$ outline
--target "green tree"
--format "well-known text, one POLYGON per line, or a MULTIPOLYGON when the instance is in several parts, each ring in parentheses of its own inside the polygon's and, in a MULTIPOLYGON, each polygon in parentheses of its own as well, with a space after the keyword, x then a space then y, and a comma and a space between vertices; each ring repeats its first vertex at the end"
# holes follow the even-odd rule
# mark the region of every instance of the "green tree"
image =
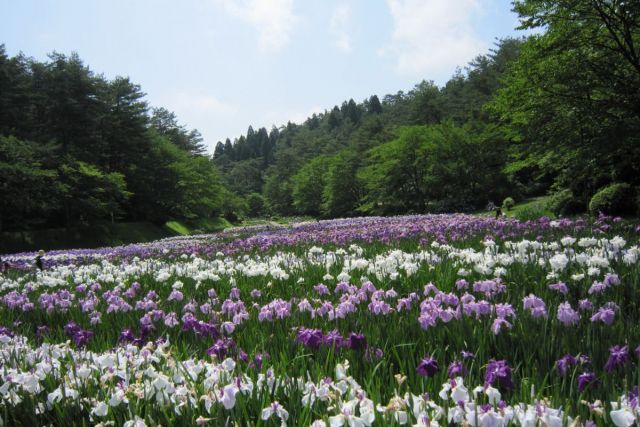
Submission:
POLYGON ((265 201, 262 195, 258 193, 250 193, 246 198, 247 210, 247 214, 252 217, 262 217, 266 212, 265 201))
POLYGON ((514 173, 524 170, 526 176, 550 177, 558 188, 569 188, 585 205, 597 189, 611 182, 637 182, 640 175, 640 67, 640 3, 617 0, 608 1, 602 0, 519 0, 514 3, 514 10, 519 13, 523 28, 542 28, 544 33, 530 37, 522 47, 519 59, 513 63, 505 81, 504 87, 489 108, 504 124, 518 148, 517 161, 510 167, 514 173))
POLYGON ((194 129, 189 131, 182 125, 179 124, 177 117, 174 113, 164 108, 153 108, 149 123, 157 130, 159 134, 165 136, 174 144, 180 148, 194 155, 203 155, 206 151, 206 147, 203 142, 200 132, 194 129))
POLYGON ((489 200, 502 200, 509 186, 503 171, 506 160, 506 147, 505 138, 495 126, 489 126, 479 123, 470 123, 462 127, 449 122, 438 125, 404 127, 398 129, 397 138, 370 150, 368 165, 359 171, 359 178, 366 183, 366 194, 360 210, 367 213, 436 212, 466 211, 485 206, 489 200))
POLYGON ((324 186, 322 210, 323 214, 328 217, 346 217, 356 215, 363 193, 363 185, 357 175, 357 171, 360 164, 360 158, 353 150, 343 150, 330 160, 324 186))
POLYGON ((59 179, 56 184, 62 200, 67 226, 78 223, 87 224, 98 219, 109 219, 113 222, 122 212, 122 204, 132 195, 127 190, 124 176, 118 172, 106 173, 94 165, 67 157, 58 170, 59 179))
POLYGON ((6 137, 0 135, 0 201, 0 230, 7 229, 21 230, 29 227, 30 223, 38 220, 42 222, 55 208, 56 196, 56 189, 50 183, 57 178, 56 170, 46 169, 42 164, 42 157, 46 154, 35 144, 20 140, 12 136, 6 137))
POLYGON ((237 194, 242 195, 261 191, 263 185, 262 172, 261 170, 262 164, 261 160, 256 158, 235 162, 226 175, 226 187, 237 194))
POLYGON ((322 208, 323 192, 325 185, 325 176, 327 175, 330 162, 330 158, 325 156, 320 156, 306 163, 292 178, 293 188, 292 192, 293 204, 298 213, 315 216, 319 216, 322 208))
POLYGON ((367 106, 367 112, 371 114, 379 114, 383 112, 381 103, 377 95, 374 95, 369 98, 367 106))

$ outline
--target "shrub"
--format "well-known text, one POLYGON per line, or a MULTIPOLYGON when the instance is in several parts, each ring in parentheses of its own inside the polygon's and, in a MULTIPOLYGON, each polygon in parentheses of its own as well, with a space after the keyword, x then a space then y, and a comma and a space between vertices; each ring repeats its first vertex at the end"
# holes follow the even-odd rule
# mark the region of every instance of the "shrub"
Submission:
POLYGON ((261 194, 255 193, 251 193, 246 197, 246 201, 248 209, 247 213, 251 217, 260 217, 264 215, 265 211, 265 203, 264 199, 261 194))
POLYGON ((503 200, 502 207, 503 209, 507 210, 511 210, 515 205, 514 199, 511 197, 507 197, 503 200))
POLYGON ((590 213, 595 215, 601 212, 610 215, 632 215, 634 210, 633 201, 633 189, 629 184, 623 183, 614 183, 600 189, 592 198, 589 204, 589 209, 590 213))
POLYGON ((574 215, 585 211, 586 207, 582 201, 575 197, 571 190, 567 189, 564 189, 553 194, 550 198, 547 204, 547 209, 554 213, 556 215, 560 215, 564 216, 569 215, 574 215))
POLYGON ((223 196, 222 209, 222 214, 225 219, 232 223, 236 223, 241 221, 245 217, 247 210, 247 205, 246 201, 242 198, 230 192, 225 192, 227 193, 223 196))

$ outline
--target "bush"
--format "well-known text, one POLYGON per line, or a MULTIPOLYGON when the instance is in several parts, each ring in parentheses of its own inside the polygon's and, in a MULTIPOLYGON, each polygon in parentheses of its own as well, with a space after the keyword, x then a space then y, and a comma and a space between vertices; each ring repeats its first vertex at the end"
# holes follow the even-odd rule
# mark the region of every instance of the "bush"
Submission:
POLYGON ((589 204, 589 210, 591 214, 596 215, 601 212, 610 215, 632 215, 634 210, 633 201, 633 189, 629 184, 623 183, 614 183, 600 189, 592 198, 589 204))
POLYGON ((585 211, 586 207, 582 201, 575 197, 571 190, 567 189, 564 189, 553 194, 550 198, 547 204, 547 208, 556 215, 563 216, 580 214, 585 211))
POLYGON ((247 207, 248 208, 247 212, 250 217, 262 217, 265 213, 265 203, 264 199, 261 194, 255 193, 251 193, 246 197, 247 207))
POLYGON ((514 199, 512 197, 508 197, 504 199, 502 204, 502 208, 506 210, 511 210, 515 205, 514 199))
POLYGON ((245 216, 248 208, 246 201, 242 198, 230 192, 225 192, 223 197, 222 208, 222 214, 224 218, 228 221, 232 223, 237 223, 241 221, 245 216))

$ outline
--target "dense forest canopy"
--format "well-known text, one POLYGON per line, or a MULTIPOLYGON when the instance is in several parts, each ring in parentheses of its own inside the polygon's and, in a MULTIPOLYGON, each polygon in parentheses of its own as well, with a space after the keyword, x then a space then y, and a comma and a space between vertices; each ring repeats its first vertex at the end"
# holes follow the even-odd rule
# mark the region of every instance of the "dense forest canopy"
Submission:
POLYGON ((206 155, 200 134, 195 130, 188 130, 178 123, 175 114, 163 108, 149 108, 140 87, 123 76, 110 80, 91 71, 76 54, 68 56, 53 52, 47 62, 39 62, 22 54, 8 58, 4 45, 0 45, 0 221, 0 230, 20 230, 35 227, 51 227, 89 224, 97 220, 143 220, 161 223, 171 218, 188 218, 217 215, 221 212, 223 188, 213 162, 206 155))
POLYGON ((262 198, 267 209, 280 215, 301 214, 327 217, 415 212, 467 211, 485 207, 490 201, 499 202, 507 196, 538 194, 544 189, 515 189, 504 169, 509 157, 509 137, 484 108, 499 88, 509 64, 516 60, 525 41, 518 39, 503 39, 486 55, 478 56, 464 71, 459 69, 443 88, 430 81, 422 81, 409 91, 384 96, 381 101, 376 94, 359 103, 351 99, 320 114, 315 114, 300 125, 290 123, 280 128, 250 130, 234 141, 217 142, 213 160, 221 170, 224 184, 239 197, 262 198))
POLYGON ((198 218, 224 215, 232 221, 247 216, 303 214, 322 217, 477 210, 508 197, 521 198, 552 194, 550 209, 560 215, 602 210, 633 214, 639 206, 640 169, 640 2, 617 0, 519 0, 512 3, 524 29, 539 29, 535 35, 520 39, 508 38, 497 41, 495 47, 458 71, 441 87, 425 79, 406 92, 370 97, 358 103, 351 98, 300 123, 258 130, 250 126, 245 135, 217 143, 212 157, 208 156, 200 133, 180 125, 175 114, 165 108, 149 108, 140 87, 123 76, 110 80, 91 71, 76 55, 51 54, 45 63, 21 55, 10 58, 0 44, 0 220, 0 231, 90 223, 97 220, 145 220, 160 223, 172 218, 198 218))
POLYGON ((524 39, 501 39, 489 53, 477 57, 463 70, 458 70, 442 88, 424 80, 409 91, 369 98, 357 104, 353 98, 309 118, 304 124, 249 131, 234 141, 218 142, 213 160, 221 169, 223 181, 238 197, 263 200, 266 209, 278 214, 304 214, 327 217, 375 214, 480 210, 490 203, 500 204, 505 197, 521 198, 553 194, 550 207, 557 215, 602 210, 625 214, 638 209, 640 165, 640 2, 617 0, 519 0, 512 3, 524 29, 536 29, 540 32, 524 39), (595 195, 607 202, 591 204, 595 195))

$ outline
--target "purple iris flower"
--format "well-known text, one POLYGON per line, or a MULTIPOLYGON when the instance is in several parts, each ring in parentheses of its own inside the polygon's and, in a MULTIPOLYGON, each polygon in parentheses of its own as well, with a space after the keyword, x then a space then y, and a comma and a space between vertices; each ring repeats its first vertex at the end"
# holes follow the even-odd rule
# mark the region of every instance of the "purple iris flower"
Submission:
POLYGON ((566 326, 575 325, 580 321, 580 316, 571 306, 568 302, 564 302, 559 305, 557 312, 557 318, 562 324, 566 326))
POLYGON ((560 375, 565 376, 569 368, 577 364, 577 361, 575 357, 569 354, 568 354, 556 361, 556 365, 560 375))
POLYGON ((307 328, 301 327, 297 333, 296 340, 301 343, 306 347, 316 349, 320 347, 324 340, 324 336, 322 332, 318 329, 307 328))
POLYGON ((591 372, 585 372, 580 375, 579 375, 577 379, 578 389, 579 392, 583 392, 587 387, 591 385, 595 385, 597 381, 595 374, 591 372))
POLYGON ((416 368, 417 373, 422 376, 431 377, 435 375, 439 369, 438 362, 434 358, 430 357, 424 357, 421 361, 416 368))
POLYGON ((235 343, 233 340, 226 338, 220 338, 207 350, 207 354, 210 356, 214 355, 220 360, 224 359, 231 349, 235 347, 235 343))
POLYGON ((581 299, 583 300, 579 300, 578 304, 579 310, 584 311, 589 311, 593 309, 593 305, 590 300, 586 299, 581 299))
POLYGON ((343 345, 343 340, 344 342, 342 335, 337 331, 339 330, 332 330, 325 335, 323 339, 324 344, 328 346, 333 348, 338 349, 343 345))
POLYGON ((605 366, 608 373, 611 373, 616 367, 624 365, 628 360, 628 345, 623 346, 617 345, 610 348, 610 356, 605 366))
POLYGON ((353 350, 357 350, 365 348, 367 344, 366 337, 363 335, 352 332, 349 334, 348 341, 348 347, 353 350))
POLYGON ((81 347, 86 345, 91 337, 95 334, 91 331, 85 330, 80 330, 73 334, 73 339, 77 347, 81 347))
POLYGON ((548 286, 550 288, 549 289, 557 291, 565 295, 568 293, 568 289, 565 283, 561 282, 557 282, 559 283, 552 284, 548 286))
POLYGON ((467 374, 467 370, 463 363, 460 361, 453 361, 448 367, 448 375, 450 379, 454 379, 458 376, 463 376, 467 374))
POLYGON ((506 390, 511 390, 515 388, 511 376, 511 369, 505 360, 499 360, 491 359, 486 369, 485 376, 485 386, 492 385, 497 382, 500 387, 506 390))

